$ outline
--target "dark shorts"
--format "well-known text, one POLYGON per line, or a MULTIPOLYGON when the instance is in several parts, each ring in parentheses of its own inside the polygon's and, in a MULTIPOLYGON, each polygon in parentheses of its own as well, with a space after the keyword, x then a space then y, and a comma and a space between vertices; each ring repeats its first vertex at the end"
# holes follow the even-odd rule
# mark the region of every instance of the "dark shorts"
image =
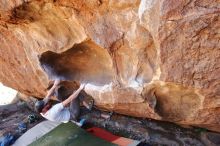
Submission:
POLYGON ((81 92, 77 97, 77 98, 73 100, 70 104, 70 116, 71 120, 77 121, 80 114, 80 102, 83 102, 84 100, 84 96, 81 92))

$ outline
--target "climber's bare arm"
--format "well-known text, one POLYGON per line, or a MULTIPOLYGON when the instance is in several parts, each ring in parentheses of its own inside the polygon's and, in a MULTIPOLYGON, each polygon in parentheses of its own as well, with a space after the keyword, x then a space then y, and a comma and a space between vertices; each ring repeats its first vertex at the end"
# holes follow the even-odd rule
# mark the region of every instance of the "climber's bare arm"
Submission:
POLYGON ((52 96, 55 90, 55 89, 60 82, 59 78, 58 80, 57 78, 54 82, 54 83, 52 87, 47 93, 46 97, 44 98, 44 102, 47 103, 50 99, 52 96))
POLYGON ((81 84, 79 88, 80 89, 78 89, 74 92, 72 92, 74 93, 67 98, 67 99, 62 102, 63 106, 66 107, 67 107, 69 103, 77 97, 81 91, 82 90, 84 89, 85 85, 86 84, 81 84))

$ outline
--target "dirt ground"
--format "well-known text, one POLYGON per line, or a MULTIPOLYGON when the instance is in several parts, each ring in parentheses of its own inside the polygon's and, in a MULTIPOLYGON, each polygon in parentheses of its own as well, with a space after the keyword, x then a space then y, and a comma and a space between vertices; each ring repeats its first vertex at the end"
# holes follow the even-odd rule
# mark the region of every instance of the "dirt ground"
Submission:
MULTIPOLYGON (((100 127, 109 131, 116 135, 117 135, 141 141, 148 144, 152 145, 177 145, 192 146, 190 145, 203 146, 209 145, 212 146, 216 146, 220 145, 220 134, 205 130, 205 129, 194 128, 192 129, 187 129, 171 123, 164 122, 160 122, 148 119, 142 119, 134 118, 113 113, 114 114, 107 119, 100 116, 104 113, 105 114, 107 113, 96 109, 88 112, 88 110, 82 109, 81 118, 87 119, 87 123, 91 126, 95 126, 100 127)), ((33 107, 30 103, 28 104, 19 100, 13 104, 0 106, 0 137, 5 134, 10 133, 17 138, 23 134, 18 131, 18 126, 21 121, 27 123, 27 130, 44 120, 41 116, 33 112, 33 107), (28 115, 35 114, 39 119, 32 123, 28 123, 28 115)))
MULTIPOLYGON (((17 139, 21 134, 22 136, 22 132, 19 132, 18 125, 22 122, 26 123, 27 127, 27 130, 31 128, 43 120, 42 118, 31 110, 30 109, 25 102, 18 100, 17 102, 12 104, 6 105, 1 105, 0 108, 0 137, 6 134, 10 133, 16 137, 17 139), (28 116, 32 114, 33 115, 37 115, 35 116, 39 118, 35 122, 31 123, 28 122, 28 116)), ((23 132, 25 132, 24 130, 23 132)))
POLYGON ((93 109, 93 112, 81 111, 81 118, 84 118, 89 123, 94 126, 94 125, 101 128, 105 129, 116 135, 141 141, 142 142, 147 145, 154 146, 211 146, 220 146, 220 133, 213 132, 206 129, 194 127, 188 128, 184 128, 180 126, 173 123, 148 119, 135 118, 114 113, 112 115, 110 118, 103 118, 103 111, 93 109))

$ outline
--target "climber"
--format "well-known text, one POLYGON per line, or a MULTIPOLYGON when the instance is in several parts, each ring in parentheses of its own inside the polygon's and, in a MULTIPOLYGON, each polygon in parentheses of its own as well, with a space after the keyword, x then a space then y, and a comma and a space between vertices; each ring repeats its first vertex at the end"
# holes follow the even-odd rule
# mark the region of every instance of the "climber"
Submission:
MULTIPOLYGON (((50 99, 54 94, 55 92, 56 87, 59 85, 60 81, 61 80, 55 80, 55 81, 52 87, 48 92, 46 97, 42 100, 36 102, 35 105, 35 110, 40 113, 43 117, 51 121, 61 122, 65 123, 71 120, 76 121, 78 120, 78 118, 80 110, 80 100, 83 100, 81 94, 80 96, 80 92, 84 89, 85 84, 81 84, 80 87, 67 98, 63 100, 61 100, 61 103, 56 104, 53 106, 51 106, 50 99), (68 108, 69 107, 71 108, 68 108)), ((92 106, 91 104, 89 105, 84 102, 83 101, 83 105, 90 110, 91 110, 92 106)))

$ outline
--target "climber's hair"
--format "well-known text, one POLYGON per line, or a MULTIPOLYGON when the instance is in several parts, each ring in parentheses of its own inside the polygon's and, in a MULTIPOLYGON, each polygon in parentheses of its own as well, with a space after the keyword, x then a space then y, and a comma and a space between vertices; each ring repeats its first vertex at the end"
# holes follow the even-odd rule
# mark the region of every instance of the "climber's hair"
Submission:
POLYGON ((35 102, 35 111, 39 113, 41 113, 45 105, 44 101, 42 100, 35 102))

